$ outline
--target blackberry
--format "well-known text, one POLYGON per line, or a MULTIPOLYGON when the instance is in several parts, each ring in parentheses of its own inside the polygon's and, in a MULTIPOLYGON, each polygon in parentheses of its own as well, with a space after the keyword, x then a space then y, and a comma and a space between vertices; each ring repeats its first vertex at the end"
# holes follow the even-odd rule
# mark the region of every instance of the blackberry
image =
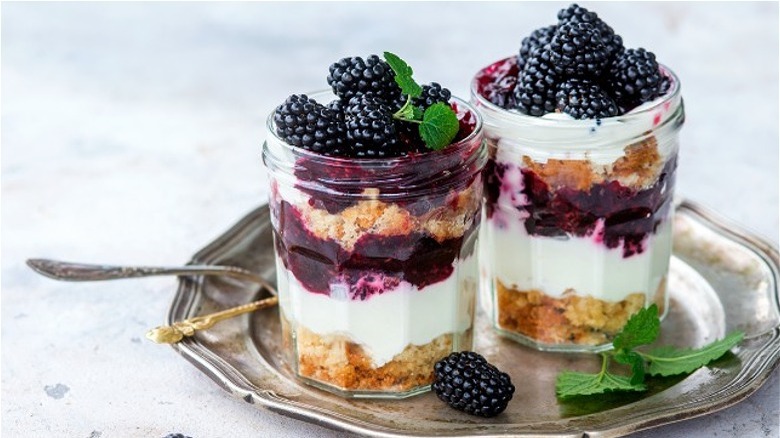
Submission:
POLYGON ((555 96, 558 79, 549 60, 549 45, 534 49, 526 63, 525 67, 520 73, 514 91, 515 105, 520 112, 533 116, 540 116, 555 110, 555 96))
POLYGON ((274 115, 274 120, 276 127, 276 133, 289 144, 309 150, 313 152, 327 154, 332 150, 341 147, 345 138, 345 128, 337 113, 304 95, 290 95, 281 106, 276 108, 274 115))
POLYGON ((406 152, 414 152, 421 153, 431 150, 426 147, 419 133, 419 129, 417 124, 412 123, 399 120, 394 120, 396 130, 400 143, 399 147, 406 152))
POLYGON ((394 101, 401 92, 394 79, 395 75, 390 66, 376 55, 372 55, 364 60, 360 57, 350 57, 344 58, 330 66, 327 81, 336 95, 340 97, 345 103, 353 97, 361 93, 370 93, 388 102, 394 101))
POLYGON ((523 70, 527 60, 530 56, 532 51, 537 48, 549 44, 557 28, 557 25, 552 25, 534 30, 531 34, 523 39, 521 45, 517 59, 519 69, 523 70))
POLYGON ((645 102, 651 101, 658 96, 662 86, 662 76, 654 54, 640 47, 639 49, 629 49, 615 59, 610 66, 607 81, 608 87, 618 103, 623 109, 628 110, 645 102))
POLYGON ((436 363, 434 367, 435 378, 432 389, 440 399, 455 409, 477 416, 488 417, 493 417, 504 411, 512 397, 515 390, 508 375, 487 362, 482 355, 472 352, 456 352, 436 363))
POLYGON ((669 77, 667 76, 663 76, 662 74, 662 79, 659 88, 658 96, 662 96, 666 94, 667 94, 671 87, 671 81, 669 77))
POLYGON ((341 99, 334 99, 334 100, 330 102, 326 107, 335 113, 336 113, 337 117, 340 117, 343 121, 343 110, 344 104, 341 99))
POLYGON ((560 76, 571 77, 598 77, 605 68, 608 62, 607 52, 599 32, 591 22, 579 22, 565 21, 557 27, 549 46, 550 60, 556 73, 560 76))
MULTIPOLYGON (((411 104, 416 106, 422 110, 424 110, 434 104, 439 102, 448 103, 451 97, 451 92, 447 88, 443 88, 439 83, 434 82, 422 86, 422 91, 421 96, 412 98, 411 104)), ((406 103, 407 95, 401 94, 391 104, 393 110, 398 110, 406 103)))
POLYGON ((607 52, 607 57, 611 59, 623 52, 624 48, 622 38, 614 32, 612 28, 599 18, 597 14, 575 4, 572 4, 570 7, 560 10, 557 16, 561 25, 564 22, 589 22, 597 28, 607 52))
POLYGON ((570 79, 560 84, 556 96, 557 108, 563 112, 568 114, 577 119, 598 119, 616 116, 619 112, 617 105, 607 93, 595 83, 586 79, 570 79))
POLYGON ((347 137, 352 147, 351 156, 358 158, 392 157, 404 155, 392 116, 393 112, 388 104, 372 95, 357 95, 350 100, 344 111, 347 137))
POLYGON ((429 107, 436 103, 448 103, 451 97, 451 92, 447 88, 443 88, 439 83, 434 82, 422 86, 422 95, 412 100, 413 104, 424 109, 429 107))

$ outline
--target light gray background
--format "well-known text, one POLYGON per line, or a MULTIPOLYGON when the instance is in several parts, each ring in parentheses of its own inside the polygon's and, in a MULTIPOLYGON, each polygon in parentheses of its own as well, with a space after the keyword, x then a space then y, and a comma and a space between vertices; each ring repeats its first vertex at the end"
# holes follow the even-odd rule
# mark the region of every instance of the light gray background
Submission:
MULTIPOLYGON (((421 81, 437 80, 461 96, 466 96, 470 77, 480 67, 516 52, 522 38, 535 28, 554 22, 556 11, 566 3, 198 4, 2 3, 2 433, 6 436, 89 437, 157 437, 180 431, 195 437, 336 436, 340 434, 258 409, 231 398, 171 349, 143 339, 146 330, 163 322, 176 286, 174 277, 96 284, 65 284, 36 276, 23 265, 28 256, 123 264, 179 264, 267 197, 260 156, 265 116, 289 94, 324 88, 328 65, 342 57, 394 51, 409 61, 421 81)), ((682 81, 688 119, 683 131, 677 194, 700 202, 778 244, 778 7, 776 3, 586 4, 620 32, 628 46, 645 46, 676 71, 682 81)), ((723 412, 641 433, 637 436, 700 437, 777 436, 780 392, 777 372, 756 395, 723 412)))

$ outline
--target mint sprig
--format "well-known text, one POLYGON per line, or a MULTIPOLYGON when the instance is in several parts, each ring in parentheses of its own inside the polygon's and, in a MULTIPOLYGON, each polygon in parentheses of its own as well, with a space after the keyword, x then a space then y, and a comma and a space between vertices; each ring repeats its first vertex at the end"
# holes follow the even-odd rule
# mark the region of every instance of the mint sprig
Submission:
POLYGON ((401 89, 403 94, 413 97, 419 97, 422 93, 422 87, 412 79, 413 71, 409 65, 398 56, 390 52, 384 52, 384 57, 386 61, 395 73, 395 80, 401 89))
POLYGON ((652 375, 668 376, 692 372, 699 367, 721 357, 744 338, 744 333, 740 332, 733 332, 721 340, 716 341, 704 347, 697 349, 676 349, 673 347, 660 347, 647 353, 639 353, 643 358, 650 363, 648 373, 652 375))
POLYGON ((722 356, 741 341, 744 336, 744 332, 733 332, 724 338, 699 348, 678 349, 666 346, 653 349, 646 353, 634 348, 653 343, 660 334, 660 322, 657 305, 653 304, 649 308, 642 309, 630 318, 613 340, 613 352, 602 353, 602 364, 600 373, 593 374, 567 371, 558 374, 556 382, 556 395, 563 399, 576 396, 592 395, 615 391, 643 391, 647 389, 644 382, 646 375, 659 376, 668 376, 690 373, 699 368, 722 356), (631 374, 626 376, 609 372, 609 359, 614 359, 617 363, 630 366, 631 374))
POLYGON ((558 376, 556 383, 556 392, 560 398, 566 398, 576 396, 600 394, 610 391, 642 391, 646 389, 643 383, 634 383, 631 379, 624 376, 610 373, 607 369, 609 358, 607 354, 602 354, 602 367, 600 372, 596 374, 585 373, 570 371, 565 371, 558 376))
POLYGON ((419 127, 419 132, 423 140, 429 148, 436 150, 442 149, 448 145, 457 134, 459 130, 459 122, 456 115, 451 107, 443 103, 439 102, 432 105, 425 110, 422 122, 419 127))
POLYGON ((443 103, 437 103, 427 108, 424 112, 418 107, 412 104, 412 99, 421 96, 423 89, 413 78, 413 70, 406 62, 396 55, 390 52, 384 52, 384 58, 395 74, 395 80, 402 92, 407 97, 404 105, 393 114, 393 118, 400 121, 417 124, 419 133, 428 148, 435 150, 443 149, 453 141, 459 130, 459 122, 456 114, 451 107, 443 103))

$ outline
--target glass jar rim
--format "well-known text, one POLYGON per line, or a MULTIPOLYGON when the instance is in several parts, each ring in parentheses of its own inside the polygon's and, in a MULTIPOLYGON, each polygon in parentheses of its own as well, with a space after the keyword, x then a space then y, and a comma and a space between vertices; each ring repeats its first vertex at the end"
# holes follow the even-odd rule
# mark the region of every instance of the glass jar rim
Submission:
MULTIPOLYGON (((468 136, 439 150, 432 150, 419 154, 388 158, 357 158, 328 156, 310 151, 303 148, 291 145, 278 136, 275 129, 274 116, 273 110, 266 119, 266 126, 268 134, 289 150, 294 151, 297 155, 325 165, 330 164, 341 166, 358 163, 364 168, 379 167, 391 167, 404 164, 414 160, 444 157, 461 152, 463 149, 467 149, 481 133, 483 125, 483 120, 481 115, 474 106, 460 98, 452 96, 450 101, 455 103, 459 108, 465 108, 475 120, 475 124, 468 136)), ((330 89, 325 89, 303 94, 316 101, 318 97, 336 98, 330 89)))
MULTIPOLYGON (((505 109, 497 105, 478 92, 478 79, 481 73, 491 66, 508 60, 513 57, 506 57, 480 69, 472 78, 470 91, 477 104, 508 119, 538 126, 547 126, 559 128, 565 128, 569 127, 578 129, 593 123, 593 119, 567 119, 536 117, 505 109)), ((640 118, 675 100, 680 96, 681 90, 680 80, 674 72, 663 64, 659 63, 659 67, 663 75, 671 79, 670 89, 661 99, 657 98, 644 107, 640 105, 639 110, 632 110, 625 114, 601 119, 602 124, 614 121, 640 118)))

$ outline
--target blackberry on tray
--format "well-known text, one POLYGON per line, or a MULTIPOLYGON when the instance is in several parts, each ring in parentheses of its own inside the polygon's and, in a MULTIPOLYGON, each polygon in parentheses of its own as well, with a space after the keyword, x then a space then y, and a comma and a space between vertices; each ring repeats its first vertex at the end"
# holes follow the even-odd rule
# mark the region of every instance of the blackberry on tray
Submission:
POLYGON ((434 367, 435 379, 432 388, 437 397, 453 408, 475 416, 488 417, 494 417, 505 410, 515 391, 514 387, 508 374, 499 370, 478 353, 467 351, 452 353, 447 357, 437 362, 434 367))

